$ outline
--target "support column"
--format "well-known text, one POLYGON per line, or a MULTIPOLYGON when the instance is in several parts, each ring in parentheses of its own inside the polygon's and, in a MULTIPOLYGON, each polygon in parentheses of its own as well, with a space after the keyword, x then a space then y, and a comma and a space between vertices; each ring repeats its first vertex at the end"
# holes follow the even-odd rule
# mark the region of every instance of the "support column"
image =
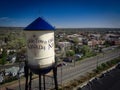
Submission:
POLYGON ((39 74, 39 90, 43 90, 41 88, 41 74, 39 74))
POLYGON ((54 79, 55 86, 55 90, 58 90, 58 86, 57 77, 57 68, 56 65, 53 69, 54 79))
POLYGON ((24 68, 26 81, 25 84, 25 90, 28 90, 28 75, 29 71, 27 63, 27 61, 25 61, 25 67, 24 68))
POLYGON ((29 90, 31 90, 31 86, 32 80, 32 72, 30 70, 30 77, 29 86, 29 90))
POLYGON ((46 89, 45 82, 45 75, 43 75, 43 78, 44 90, 46 89))

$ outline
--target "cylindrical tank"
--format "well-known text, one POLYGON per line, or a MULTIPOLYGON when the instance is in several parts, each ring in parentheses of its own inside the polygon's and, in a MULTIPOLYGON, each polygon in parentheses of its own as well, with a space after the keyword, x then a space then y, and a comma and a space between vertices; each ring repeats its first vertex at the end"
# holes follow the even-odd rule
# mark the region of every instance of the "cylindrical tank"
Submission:
POLYGON ((28 61, 28 65, 29 67, 32 71, 33 72, 37 74, 45 74, 49 72, 53 67, 55 63, 55 59, 54 46, 54 29, 55 31, 54 27, 53 27, 48 23, 46 21, 39 17, 24 29, 25 31, 27 46, 27 51, 28 61))

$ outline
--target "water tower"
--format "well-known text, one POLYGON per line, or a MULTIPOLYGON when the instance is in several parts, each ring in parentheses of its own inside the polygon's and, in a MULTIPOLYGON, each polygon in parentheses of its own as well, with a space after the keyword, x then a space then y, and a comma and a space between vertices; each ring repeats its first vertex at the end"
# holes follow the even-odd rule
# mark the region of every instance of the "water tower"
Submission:
MULTIPOLYGON (((56 87, 57 83, 57 68, 55 63, 55 59, 54 42, 54 34, 55 28, 52 26, 50 24, 40 17, 38 18, 30 24, 24 29, 26 37, 26 41, 27 53, 28 58, 26 66, 28 67, 28 69, 34 73, 39 75, 39 76, 43 75, 49 72, 53 69, 53 72, 56 86, 55 84, 56 87)), ((40 78, 42 77, 38 77, 40 78)))

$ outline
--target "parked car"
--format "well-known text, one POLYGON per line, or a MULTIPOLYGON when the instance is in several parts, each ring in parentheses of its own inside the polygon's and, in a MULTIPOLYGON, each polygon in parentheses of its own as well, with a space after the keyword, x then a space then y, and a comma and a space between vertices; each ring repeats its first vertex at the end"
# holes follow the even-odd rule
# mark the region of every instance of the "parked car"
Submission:
POLYGON ((14 63, 16 60, 16 56, 13 56, 10 62, 10 63, 14 63))
POLYGON ((68 57, 66 58, 64 58, 63 61, 66 62, 73 62, 73 59, 68 57))
POLYGON ((63 62, 61 64, 60 62, 57 66, 57 67, 66 66, 67 64, 63 62))
POLYGON ((9 55, 6 60, 10 62, 10 63, 14 63, 16 60, 16 54, 12 54, 14 55, 9 55))
POLYGON ((12 58, 11 54, 10 56, 9 54, 6 59, 8 61, 10 61, 12 58))
POLYGON ((83 54, 75 54, 74 56, 76 60, 80 60, 78 59, 82 58, 83 54))
POLYGON ((4 79, 2 75, 0 73, 0 83, 3 83, 4 79))

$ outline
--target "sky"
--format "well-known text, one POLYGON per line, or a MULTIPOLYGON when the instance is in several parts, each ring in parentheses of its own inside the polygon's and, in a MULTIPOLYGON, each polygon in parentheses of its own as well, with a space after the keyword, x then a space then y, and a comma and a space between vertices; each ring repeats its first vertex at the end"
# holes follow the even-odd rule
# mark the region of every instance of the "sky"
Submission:
POLYGON ((51 24, 57 28, 120 28, 120 0, 0 0, 0 26, 15 27, 25 27, 28 25, 37 18, 40 17, 41 17, 51 24))

